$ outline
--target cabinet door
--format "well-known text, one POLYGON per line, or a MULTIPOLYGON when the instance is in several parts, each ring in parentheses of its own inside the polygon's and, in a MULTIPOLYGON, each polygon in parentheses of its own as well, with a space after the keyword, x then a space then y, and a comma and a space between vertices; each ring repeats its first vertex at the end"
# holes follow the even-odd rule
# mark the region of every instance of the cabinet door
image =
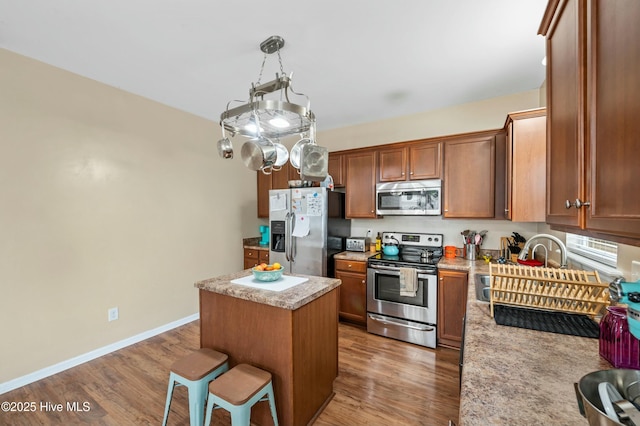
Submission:
POLYGON ((444 161, 445 165, 444 169, 443 196, 444 201, 443 214, 444 218, 494 218, 495 211, 495 136, 466 137, 450 140, 445 143, 444 161))
POLYGON ((588 201, 591 205, 582 209, 586 217, 586 228, 591 231, 603 232, 640 239, 640 197, 637 192, 640 187, 640 168, 638 150, 640 146, 640 27, 640 1, 614 1, 592 0, 589 9, 588 32, 590 39, 587 44, 590 48, 588 62, 594 68, 587 74, 591 77, 587 87, 590 131, 587 137, 587 148, 590 155, 587 178, 588 196, 582 201, 588 201))
POLYGON ((379 160, 379 182, 400 181, 404 181, 407 177, 405 173, 407 166, 407 149, 403 147, 396 148, 378 150, 379 160))
POLYGON ((345 176, 344 155, 342 154, 329 153, 328 172, 332 177, 335 187, 345 187, 345 176))
POLYGON ((544 222, 546 213, 545 205, 546 199, 546 118, 543 108, 526 112, 510 114, 507 132, 507 173, 505 199, 505 217, 513 221, 522 222, 544 222))
POLYGON ((433 179, 441 177, 442 150, 442 142, 430 142, 426 143, 413 145, 409 146, 409 180, 433 179))
POLYGON ((346 218, 376 218, 375 207, 376 162, 376 153, 373 151, 346 154, 346 218))
POLYGON ((245 248, 244 251, 244 269, 252 268, 260 263, 259 260, 259 250, 245 248))
POLYGON ((574 208, 567 209, 565 205, 567 200, 573 202, 577 198, 584 200, 585 190, 582 177, 585 163, 583 140, 585 126, 582 105, 584 101, 582 88, 584 84, 584 47, 581 41, 584 35, 585 17, 584 8, 580 7, 582 0, 566 0, 558 6, 553 26, 547 35, 547 91, 548 113, 547 164, 547 186, 546 221, 550 224, 574 226, 582 226, 578 210, 574 208))
POLYGON ((258 259, 259 263, 265 263, 269 264, 269 250, 262 250, 262 249, 258 251, 258 259))
POLYGON ((366 325, 366 275, 357 273, 336 271, 335 276, 342 281, 339 290, 339 314, 340 318, 348 321, 357 323, 361 325, 366 325))
POLYGON ((438 325, 437 329, 438 339, 438 344, 448 346, 459 348, 462 340, 463 324, 463 320, 466 310, 468 287, 468 274, 464 272, 440 269, 438 272, 439 279, 438 290, 438 325))
POLYGON ((269 192, 272 188, 272 179, 271 175, 266 175, 260 171, 257 171, 257 216, 260 218, 269 218, 269 192))

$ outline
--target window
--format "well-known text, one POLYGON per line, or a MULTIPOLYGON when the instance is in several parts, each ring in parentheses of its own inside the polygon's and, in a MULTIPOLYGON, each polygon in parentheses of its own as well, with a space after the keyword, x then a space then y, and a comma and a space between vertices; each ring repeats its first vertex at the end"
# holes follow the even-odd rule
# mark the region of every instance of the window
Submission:
POLYGON ((617 244, 604 240, 578 235, 567 233, 566 238, 566 243, 568 251, 579 255, 614 268, 617 266, 617 252, 618 248, 617 244))

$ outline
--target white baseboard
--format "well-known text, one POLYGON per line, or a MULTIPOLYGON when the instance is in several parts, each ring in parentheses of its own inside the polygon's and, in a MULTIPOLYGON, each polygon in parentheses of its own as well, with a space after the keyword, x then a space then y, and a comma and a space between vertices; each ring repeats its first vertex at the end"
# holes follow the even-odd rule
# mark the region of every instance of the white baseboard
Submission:
POLYGON ((0 395, 10 391, 37 381, 107 354, 118 350, 141 341, 199 319, 199 313, 197 313, 172 322, 119 341, 75 357, 6 382, 0 384, 0 395))

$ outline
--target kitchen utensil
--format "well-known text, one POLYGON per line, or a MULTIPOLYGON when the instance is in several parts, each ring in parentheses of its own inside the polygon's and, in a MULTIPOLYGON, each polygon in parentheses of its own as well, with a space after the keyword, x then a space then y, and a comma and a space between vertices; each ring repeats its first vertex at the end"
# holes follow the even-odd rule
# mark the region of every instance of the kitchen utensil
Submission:
POLYGON ((482 238, 480 234, 475 234, 474 240, 476 245, 480 246, 479 245, 481 244, 482 238))
POLYGON ((276 149, 277 158, 273 166, 275 168, 280 168, 286 164, 289 159, 289 153, 287 149, 283 144, 278 141, 272 143, 276 149))
POLYGON ((302 148, 302 156, 300 160, 300 172, 302 180, 308 180, 322 182, 328 174, 328 151, 326 147, 322 147, 315 144, 305 144, 302 148))
POLYGON ((277 151, 272 141, 267 138, 259 136, 244 143, 241 149, 241 157, 246 167, 252 170, 264 170, 272 167, 277 158, 277 151))
MULTIPOLYGON (((590 425, 615 425, 630 424, 614 420, 605 413, 604 406, 599 390, 600 384, 604 382, 610 383, 619 395, 620 390, 625 389, 630 383, 640 380, 640 371, 636 370, 622 369, 597 370, 584 376, 579 381, 577 387, 577 392, 578 402, 582 401, 584 407, 585 415, 590 425)), ((623 416, 627 419, 638 414, 640 414, 630 402, 622 399, 623 403, 616 404, 621 408, 616 412, 619 418, 623 416)), ((617 401, 610 401, 614 403, 617 401)))
POLYGON ((225 133, 224 126, 222 126, 222 134, 223 138, 218 141, 217 144, 218 152, 221 158, 228 159, 233 159, 233 150, 232 143, 230 139, 226 137, 225 133))
POLYGON ((395 245, 385 245, 383 248, 383 253, 386 255, 394 256, 399 254, 399 248, 395 245))
POLYGON ((544 263, 538 260, 534 259, 526 259, 528 260, 517 259, 517 263, 521 264, 522 265, 534 267, 539 267, 544 265, 544 263))
POLYGON ((313 143, 312 139, 307 138, 303 138, 296 142, 292 148, 290 154, 289 160, 294 168, 300 169, 300 162, 302 153, 302 149, 304 145, 313 143))
POLYGON ((479 248, 480 247, 475 244, 466 244, 465 247, 465 258, 468 260, 476 260, 479 252, 479 248))
POLYGON ((598 386, 598 392, 605 412, 608 417, 615 421, 619 421, 619 418, 614 407, 612 403, 614 401, 619 401, 623 399, 623 398, 617 390, 614 385, 608 382, 601 382, 598 386))

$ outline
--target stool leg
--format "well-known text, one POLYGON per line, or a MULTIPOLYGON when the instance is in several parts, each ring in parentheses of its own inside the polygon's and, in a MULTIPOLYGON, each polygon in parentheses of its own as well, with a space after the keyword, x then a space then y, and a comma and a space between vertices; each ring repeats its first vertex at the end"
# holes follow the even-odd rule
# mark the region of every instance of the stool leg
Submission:
POLYGON ((215 404, 213 396, 209 393, 208 400, 206 407, 206 416, 204 421, 204 425, 206 426, 210 425, 211 422, 212 412, 215 404))
POLYGON ((273 389, 272 382, 269 382, 266 389, 268 397, 268 400, 272 416, 274 423, 275 426, 279 426, 276 409, 275 402, 275 398, 273 389))
POLYGON ((232 426, 250 426, 251 406, 245 405, 232 408, 230 412, 231 414, 232 426))
POLYGON ((204 417, 205 402, 207 397, 208 390, 208 382, 202 380, 198 381, 189 382, 189 400, 190 422, 190 426, 202 426, 204 417))
POLYGON ((165 410, 164 415, 162 426, 166 426, 172 398, 173 390, 174 390, 175 382, 174 373, 170 373, 167 395, 165 406, 165 410))

